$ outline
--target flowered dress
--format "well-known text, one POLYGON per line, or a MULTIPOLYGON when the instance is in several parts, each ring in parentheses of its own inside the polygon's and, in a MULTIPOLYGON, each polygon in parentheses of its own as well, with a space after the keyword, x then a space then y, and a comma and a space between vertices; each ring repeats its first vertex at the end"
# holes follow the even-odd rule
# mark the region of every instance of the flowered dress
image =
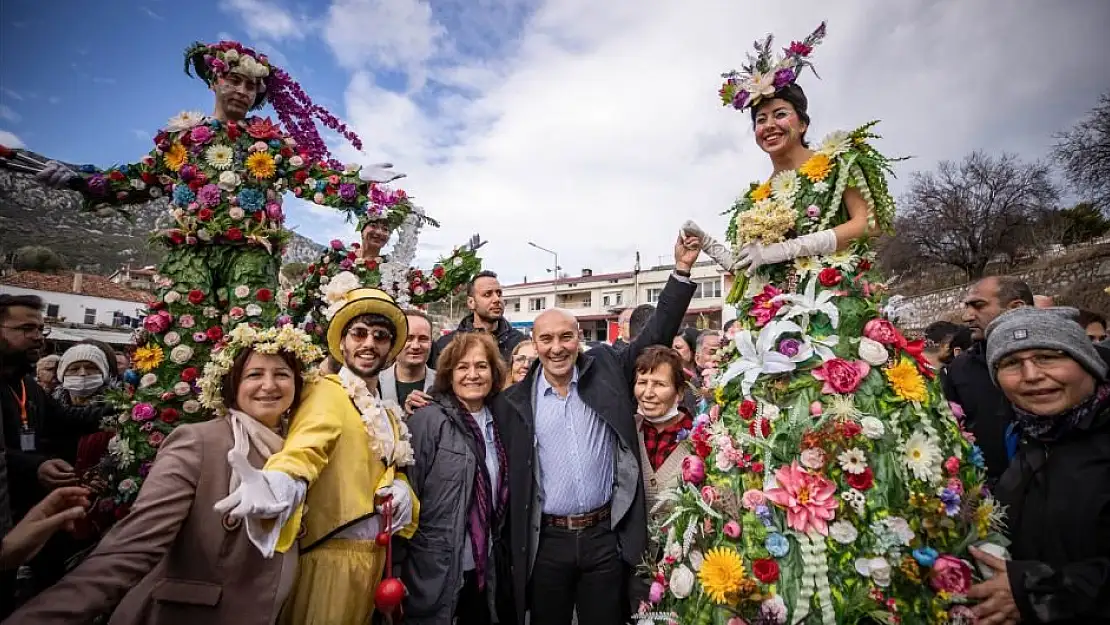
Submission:
POLYGON ((84 168, 86 207, 123 206, 168 196, 172 227, 152 233, 152 240, 168 250, 158 268, 156 297, 149 305, 135 352, 132 385, 112 397, 122 408, 103 471, 108 487, 97 503, 120 519, 129 509, 162 441, 178 424, 208 419, 209 413, 202 409, 197 381, 214 345, 236 324, 247 321, 269 328, 279 313, 276 294, 281 251, 289 232, 283 227, 282 194, 290 191, 297 196, 353 214, 366 209, 376 185, 361 181, 357 164, 338 172, 323 162, 310 160, 286 131, 266 118, 252 117, 230 124, 198 114, 181 113, 155 136, 155 148, 138 163, 101 170, 84 168))
MULTIPOLYGON (((684 470, 684 484, 665 495, 676 508, 652 533, 664 547, 662 559, 644 565, 653 590, 637 616, 638 623, 800 623, 828 625, 864 622, 938 623, 961 620, 970 614, 957 598, 969 588, 973 572, 966 554, 969 545, 990 539, 997 543, 998 506, 983 489, 982 455, 961 428, 921 354, 921 343, 909 341, 880 314, 882 300, 869 243, 862 239, 845 252, 762 267, 750 281, 741 279, 729 299, 739 307, 738 323, 709 382, 716 397, 697 419, 690 439, 697 456, 684 470)), ((850 219, 842 195, 854 187, 868 204, 873 225, 888 229, 895 209, 884 179, 891 162, 869 146, 871 124, 851 133, 833 133, 803 166, 756 185, 734 205, 728 233, 733 246, 759 239, 766 244, 834 227, 850 219)))

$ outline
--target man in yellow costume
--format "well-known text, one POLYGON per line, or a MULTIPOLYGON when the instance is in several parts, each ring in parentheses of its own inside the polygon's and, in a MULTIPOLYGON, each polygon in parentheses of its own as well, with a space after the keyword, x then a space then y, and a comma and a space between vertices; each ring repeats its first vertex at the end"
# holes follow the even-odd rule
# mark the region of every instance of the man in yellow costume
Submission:
POLYGON ((395 405, 384 405, 379 396, 377 375, 395 359, 407 340, 407 321, 403 312, 385 291, 362 287, 351 273, 340 273, 330 282, 325 296, 329 303, 328 350, 343 366, 338 373, 317 377, 305 383, 302 402, 293 416, 283 449, 272 456, 261 471, 250 467, 245 458, 229 458, 239 474, 242 484, 215 508, 233 519, 244 519, 252 541, 266 556, 300 547, 299 573, 279 622, 300 625, 366 625, 373 614, 375 589, 383 574, 387 551, 375 541, 383 531, 409 538, 414 534, 420 507, 399 470, 414 461, 408 431, 395 405), (382 527, 383 504, 390 499, 393 513, 390 527, 382 527))

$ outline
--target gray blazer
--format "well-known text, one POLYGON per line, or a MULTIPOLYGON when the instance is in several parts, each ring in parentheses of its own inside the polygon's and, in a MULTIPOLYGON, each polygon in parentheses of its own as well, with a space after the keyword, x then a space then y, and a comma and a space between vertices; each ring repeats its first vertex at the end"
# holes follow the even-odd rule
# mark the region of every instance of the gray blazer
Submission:
MULTIPOLYGON (((391 400, 399 405, 403 407, 403 402, 397 397, 396 386, 396 363, 379 373, 379 387, 382 400, 391 400)), ((433 385, 436 373, 434 369, 425 366, 424 393, 429 393, 433 385)))

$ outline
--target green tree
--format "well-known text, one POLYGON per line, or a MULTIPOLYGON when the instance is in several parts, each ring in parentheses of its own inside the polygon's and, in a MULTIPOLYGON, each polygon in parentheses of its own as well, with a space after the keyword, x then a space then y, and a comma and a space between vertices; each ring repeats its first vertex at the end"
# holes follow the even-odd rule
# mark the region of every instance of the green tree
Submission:
POLYGON ((303 262, 295 261, 282 264, 280 271, 281 276, 288 280, 290 284, 298 284, 302 279, 307 268, 307 264, 303 262))
POLYGON ((1059 211, 1055 214, 1055 218, 1065 223, 1064 234, 1061 242, 1066 245, 1084 242, 1100 237, 1110 231, 1110 222, 1094 204, 1089 202, 1082 202, 1073 207, 1059 211))
POLYGON ((15 269, 48 273, 53 273, 66 268, 66 264, 60 255, 48 247, 40 246, 24 246, 15 251, 13 264, 15 269))

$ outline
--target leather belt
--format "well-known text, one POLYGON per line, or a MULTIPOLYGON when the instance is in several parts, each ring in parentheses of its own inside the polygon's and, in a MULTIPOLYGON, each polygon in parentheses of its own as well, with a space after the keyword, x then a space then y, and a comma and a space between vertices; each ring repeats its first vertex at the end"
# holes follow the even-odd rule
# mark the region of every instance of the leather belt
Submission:
POLYGON ((566 516, 550 515, 543 515, 542 520, 544 525, 569 530, 581 530, 588 529, 597 525, 610 519, 611 511, 610 506, 608 504, 600 508, 583 514, 566 516))

